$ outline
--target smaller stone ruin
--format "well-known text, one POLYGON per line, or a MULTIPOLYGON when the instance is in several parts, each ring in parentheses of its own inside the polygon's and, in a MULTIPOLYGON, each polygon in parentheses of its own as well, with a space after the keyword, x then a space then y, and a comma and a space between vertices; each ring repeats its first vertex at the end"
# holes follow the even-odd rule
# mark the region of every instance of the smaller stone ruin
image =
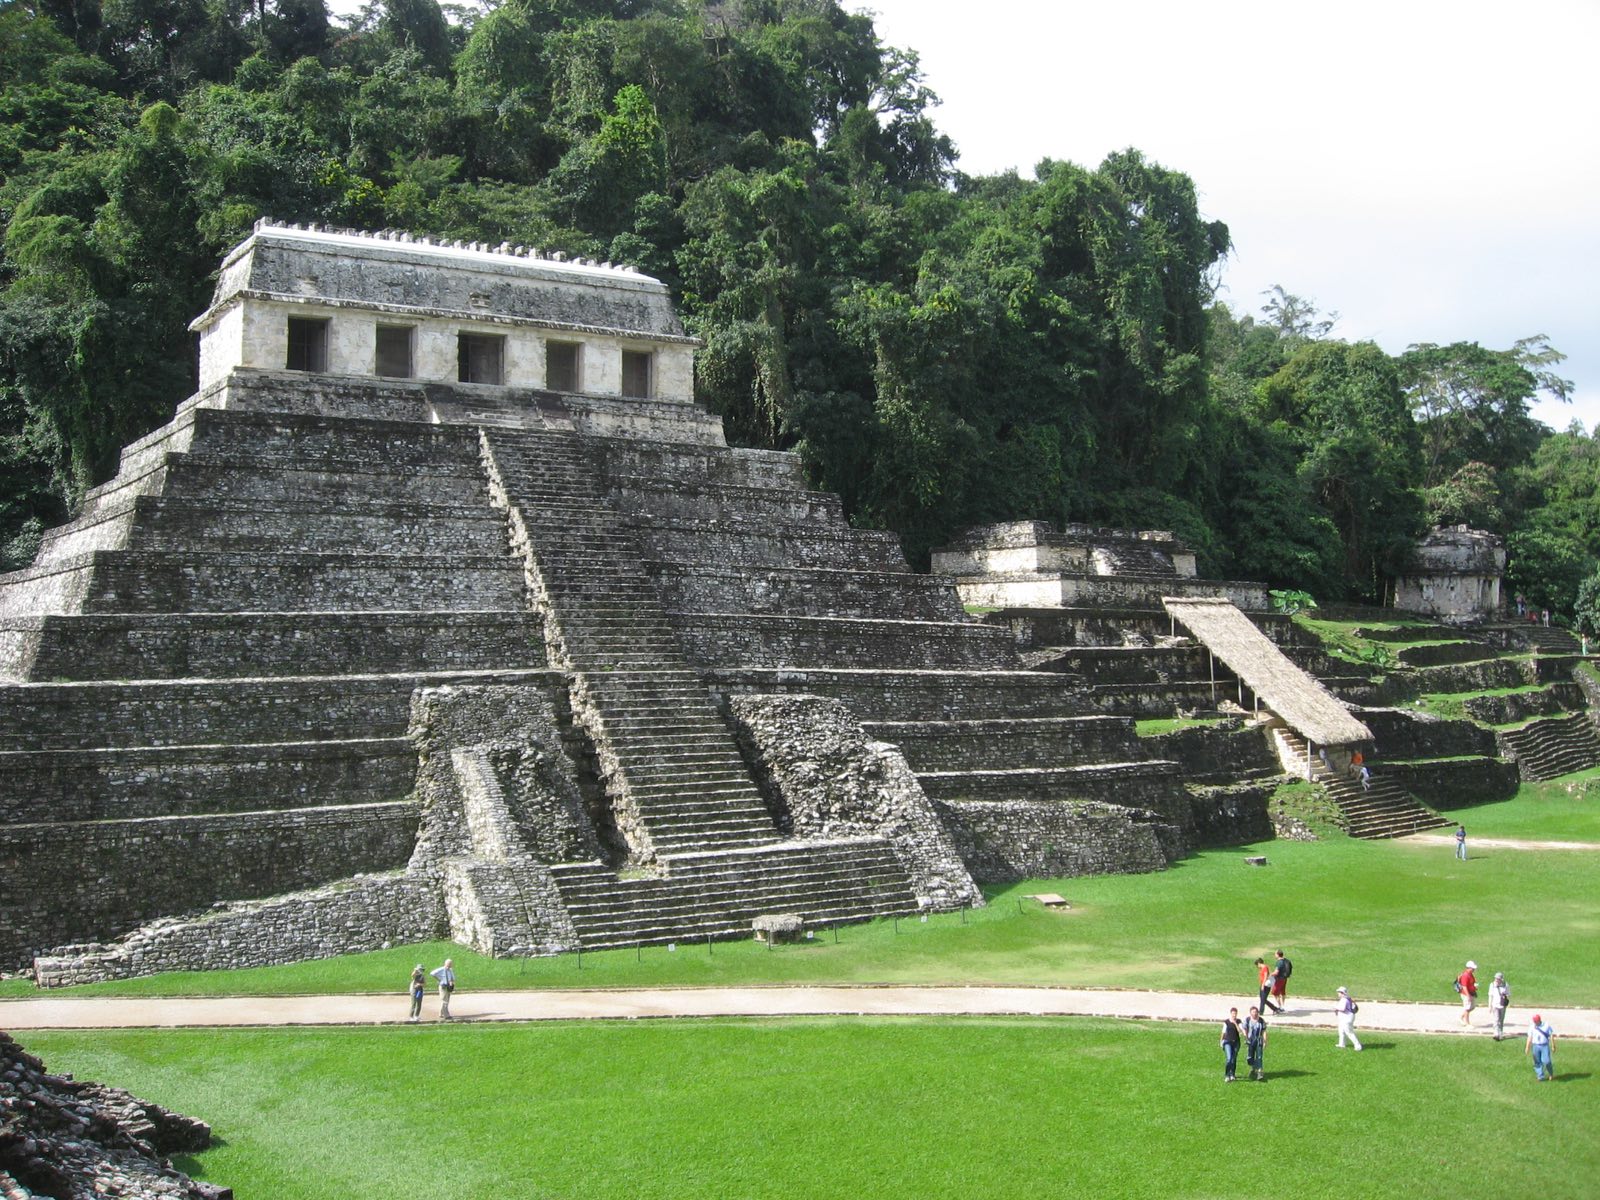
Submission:
POLYGON ((1159 608, 1163 596, 1224 596, 1246 611, 1261 611, 1270 607, 1264 583, 1199 580, 1195 556, 1171 531, 1110 529, 1067 523, 1059 533, 1046 522, 1020 521, 974 527, 963 532, 953 543, 932 552, 932 569, 936 575, 953 576, 963 603, 970 606, 996 608, 1066 607, 1159 608))
POLYGON ((185 1198, 196 1200, 231 1200, 233 1192, 228 1188, 195 1180, 172 1167, 167 1155, 203 1151, 211 1142, 211 1129, 206 1123, 176 1114, 117 1089, 48 1073, 43 1064, 4 1032, 0 1032, 0 1195, 8 1200, 47 1196, 53 1200, 147 1200, 185 1198))
POLYGON ((1396 578, 1394 604, 1396 608, 1421 613, 1450 624, 1475 624, 1496 619, 1502 608, 1501 582, 1507 560, 1503 538, 1463 525, 1433 528, 1416 547, 1406 575, 1396 578))

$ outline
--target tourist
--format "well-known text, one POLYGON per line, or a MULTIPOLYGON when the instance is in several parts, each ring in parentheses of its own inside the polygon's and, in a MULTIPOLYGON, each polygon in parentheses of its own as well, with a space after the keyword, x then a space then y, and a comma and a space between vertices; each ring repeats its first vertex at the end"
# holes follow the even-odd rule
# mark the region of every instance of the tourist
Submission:
POLYGON ((1364 769, 1364 755, 1358 748, 1351 756, 1349 762, 1349 771, 1351 775, 1359 777, 1364 769))
POLYGON ((1541 1015, 1535 1014, 1529 1029, 1525 1046, 1525 1056, 1532 1055, 1537 1081, 1554 1080, 1552 1045, 1555 1034, 1552 1026, 1543 1022, 1541 1015))
POLYGON ((1360 769, 1359 776, 1362 787, 1364 791, 1370 791, 1371 785, 1371 777, 1369 768, 1364 763, 1360 769))
POLYGON ((1489 1003, 1494 1021, 1494 1039, 1498 1041, 1503 1040, 1503 1027, 1507 1009, 1509 1005, 1509 988, 1505 980, 1503 972, 1496 972, 1490 987, 1489 1003))
POLYGON ((1470 1015, 1476 1006, 1476 999, 1478 991, 1475 973, 1477 966, 1475 962, 1469 960, 1466 964, 1466 968, 1456 979, 1455 986, 1462 999, 1462 1011, 1459 1019, 1464 1026, 1471 1026, 1470 1015))
POLYGON ((1337 989, 1336 1015, 1338 1031, 1337 1048, 1344 1048, 1347 1037, 1356 1052, 1362 1051, 1362 1045, 1354 1032, 1354 1020, 1359 1008, 1343 985, 1337 989))
POLYGON ((410 978, 410 993, 411 1003, 409 1021, 413 1023, 419 1021, 425 992, 426 976, 424 965, 419 963, 415 966, 410 978))
POLYGON ((1263 1010, 1271 1008, 1278 1013, 1282 1012, 1281 1007, 1272 1004, 1269 997, 1272 990, 1273 970, 1265 963, 1263 958, 1259 957, 1254 961, 1258 971, 1258 980, 1259 990, 1258 1009, 1263 1010))
POLYGON ((1236 1065, 1241 1039, 1241 1031, 1237 1008, 1232 1008, 1222 1027, 1220 1045, 1224 1053, 1224 1082, 1231 1082, 1235 1080, 1236 1065))
POLYGON ((456 986, 456 979, 452 959, 447 958, 441 967, 433 970, 430 974, 437 980, 441 1002, 440 1019, 447 1021, 452 1019, 449 1008, 451 998, 456 986))
POLYGON ((1459 824, 1454 834, 1455 844, 1455 855, 1458 860, 1467 861, 1466 835, 1464 825, 1459 824))
POLYGON ((1280 948, 1275 953, 1275 961, 1271 994, 1277 1012, 1282 1013, 1286 995, 1287 984, 1292 972, 1292 964, 1280 948))
POLYGON ((1247 1051, 1247 1059, 1252 1080, 1264 1081, 1264 1049, 1267 1036, 1267 1026, 1257 1007, 1251 1007, 1243 1029, 1247 1051))

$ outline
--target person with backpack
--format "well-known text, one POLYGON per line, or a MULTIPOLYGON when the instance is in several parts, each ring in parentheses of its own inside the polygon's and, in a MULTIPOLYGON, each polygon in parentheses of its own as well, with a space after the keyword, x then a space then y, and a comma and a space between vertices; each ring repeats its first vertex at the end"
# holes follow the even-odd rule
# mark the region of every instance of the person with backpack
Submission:
POLYGON ((1468 857, 1466 845, 1466 833, 1463 825, 1458 823, 1454 836, 1456 849, 1455 853, 1457 860, 1466 861, 1468 857))
POLYGON ((1466 964, 1466 969, 1455 979, 1455 987, 1462 1000, 1461 1023, 1465 1026, 1471 1026, 1470 1014, 1475 1009, 1478 990, 1475 974, 1478 964, 1469 960, 1466 964))
POLYGON ((1537 1081, 1554 1080, 1552 1053, 1552 1045, 1555 1034, 1553 1028, 1547 1023, 1543 1023, 1541 1015, 1535 1013, 1527 1036, 1525 1055, 1532 1055, 1537 1081))
POLYGON ((1292 974, 1292 962, 1285 956, 1283 951, 1280 949, 1275 952, 1275 961, 1271 992, 1271 996, 1279 1013, 1283 1011, 1288 981, 1292 974))
POLYGON ((1355 1051, 1362 1051, 1362 1045, 1355 1034, 1354 1020, 1359 1007, 1343 985, 1337 989, 1336 1017, 1338 1030, 1337 1048, 1344 1048, 1347 1036, 1355 1051))
POLYGON ((1503 972, 1496 972, 1490 987, 1489 1002, 1494 1022, 1494 1039, 1498 1041, 1503 1040, 1503 1030, 1506 1013, 1509 1003, 1509 987, 1505 980, 1503 972))
POLYGON ((1241 1041, 1241 1031, 1237 1009, 1233 1007, 1222 1025, 1220 1045, 1224 1054, 1224 1082, 1235 1082, 1236 1065, 1241 1041))

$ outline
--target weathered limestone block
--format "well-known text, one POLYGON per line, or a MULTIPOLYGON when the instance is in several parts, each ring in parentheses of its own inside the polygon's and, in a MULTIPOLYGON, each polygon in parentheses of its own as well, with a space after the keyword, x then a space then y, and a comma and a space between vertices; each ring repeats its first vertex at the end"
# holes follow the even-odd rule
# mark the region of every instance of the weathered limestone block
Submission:
POLYGON ((930 907, 944 909, 984 903, 941 820, 899 751, 888 744, 870 742, 850 711, 838 702, 814 695, 731 696, 728 703, 741 741, 772 804, 779 825, 806 839, 877 835, 890 841, 917 894, 930 907))
POLYGON ((548 869, 525 856, 505 863, 462 858, 447 860, 442 867, 442 895, 452 939, 488 956, 526 956, 552 954, 578 948, 578 936, 548 869))
POLYGON ((1176 830, 1161 823, 1154 813, 1096 802, 1001 800, 940 801, 936 807, 974 877, 992 883, 1096 874, 1149 872, 1167 868, 1180 839, 1176 830))
POLYGON ((502 862, 525 857, 548 863, 598 857, 598 839, 584 810, 573 767, 563 749, 556 714, 543 689, 508 685, 420 688, 413 696, 411 738, 418 751, 417 795, 421 809, 421 826, 412 867, 423 868, 446 858, 464 855, 502 862))
POLYGON ((775 944, 790 943, 799 940, 804 930, 804 919, 796 914, 762 914, 752 919, 751 926, 757 940, 775 944))

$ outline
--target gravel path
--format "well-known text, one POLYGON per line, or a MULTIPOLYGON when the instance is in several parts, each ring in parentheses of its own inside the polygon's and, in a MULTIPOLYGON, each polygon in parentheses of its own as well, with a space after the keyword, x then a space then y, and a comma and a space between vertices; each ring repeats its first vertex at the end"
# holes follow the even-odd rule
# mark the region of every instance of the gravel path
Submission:
MULTIPOLYGON (((1553 850, 1600 851, 1600 842, 1580 842, 1477 837, 1469 834, 1468 843, 1469 862, 1473 850, 1479 848, 1514 849, 1521 850, 1553 850)), ((1408 842, 1453 847, 1455 838, 1451 835, 1414 834, 1400 840, 1408 842)))
MULTIPOLYGON (((778 987, 458 992, 451 1006, 458 1022, 695 1017, 779 1017, 809 1015, 997 1015, 1086 1016, 1179 1021, 1220 1021, 1230 1006, 1246 1011, 1254 996, 1041 987, 778 987)), ((360 995, 188 998, 47 997, 0 1001, 0 1026, 12 1031, 53 1028, 404 1025, 409 1000, 403 995, 360 995)), ((1475 1027, 1463 1030, 1456 1005, 1402 1003, 1361 1000, 1358 1029, 1414 1033, 1490 1036, 1486 1010, 1475 1013, 1475 1027)), ((1333 997, 1292 1000, 1285 1015, 1268 1017, 1275 1026, 1334 1030, 1333 997)), ((1562 1038, 1600 1039, 1600 1009, 1543 1008, 1543 1012, 1562 1038)), ((1507 1022, 1508 1036, 1523 1037, 1532 1009, 1515 1005, 1507 1022)), ((424 1019, 434 1021, 438 1000, 430 994, 424 1019)))

